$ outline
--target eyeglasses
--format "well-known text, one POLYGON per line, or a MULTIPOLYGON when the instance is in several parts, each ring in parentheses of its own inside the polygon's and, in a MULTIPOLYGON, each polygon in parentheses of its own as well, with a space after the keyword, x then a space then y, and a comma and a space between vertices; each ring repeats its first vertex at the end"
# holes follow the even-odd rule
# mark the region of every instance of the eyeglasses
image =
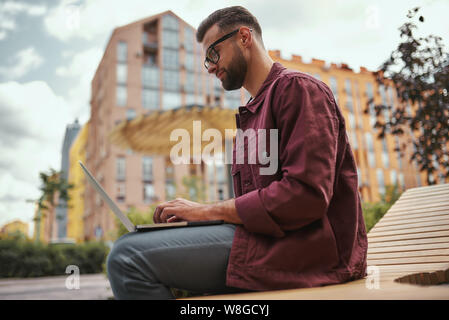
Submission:
MULTIPOLYGON (((219 53, 215 50, 215 46, 218 44, 235 35, 240 29, 237 29, 225 35, 217 40, 209 46, 206 52, 206 56, 205 58, 204 65, 207 70, 209 70, 210 64, 217 64, 220 58, 220 57, 219 53)), ((252 29, 250 29, 250 32, 252 32, 252 29)))

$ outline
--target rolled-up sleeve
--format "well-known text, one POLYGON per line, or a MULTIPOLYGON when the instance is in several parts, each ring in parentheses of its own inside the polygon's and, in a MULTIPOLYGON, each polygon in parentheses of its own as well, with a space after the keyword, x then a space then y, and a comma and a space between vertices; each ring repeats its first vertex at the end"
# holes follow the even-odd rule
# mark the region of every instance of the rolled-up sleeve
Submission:
POLYGON ((296 230, 321 218, 326 214, 333 192, 336 165, 339 122, 336 113, 336 105, 328 89, 310 79, 298 76, 280 78, 272 103, 272 110, 279 133, 279 144, 278 148, 279 162, 282 178, 272 182, 267 187, 254 190, 240 196, 235 199, 236 210, 247 230, 276 237, 281 237, 289 230, 296 230))

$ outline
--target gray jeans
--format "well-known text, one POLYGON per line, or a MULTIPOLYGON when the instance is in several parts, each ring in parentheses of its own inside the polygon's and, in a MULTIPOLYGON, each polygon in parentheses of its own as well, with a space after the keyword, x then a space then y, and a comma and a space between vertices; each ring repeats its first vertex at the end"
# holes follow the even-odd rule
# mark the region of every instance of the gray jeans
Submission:
POLYGON ((126 234, 116 241, 107 259, 107 273, 115 299, 173 299, 174 297, 170 288, 182 289, 197 293, 221 293, 242 292, 243 290, 226 286, 226 272, 229 255, 234 235, 235 225, 225 224, 224 225, 191 227, 170 229, 146 232, 134 232, 126 234))

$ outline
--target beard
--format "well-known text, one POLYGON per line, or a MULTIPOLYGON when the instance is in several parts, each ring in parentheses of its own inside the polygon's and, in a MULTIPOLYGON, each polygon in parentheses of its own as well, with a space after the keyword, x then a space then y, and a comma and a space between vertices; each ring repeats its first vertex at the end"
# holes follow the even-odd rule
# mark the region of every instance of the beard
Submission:
POLYGON ((240 89, 243 85, 246 75, 248 67, 247 63, 239 47, 234 45, 235 50, 234 51, 234 56, 231 61, 230 66, 224 70, 225 75, 222 81, 223 88, 228 91, 240 89))

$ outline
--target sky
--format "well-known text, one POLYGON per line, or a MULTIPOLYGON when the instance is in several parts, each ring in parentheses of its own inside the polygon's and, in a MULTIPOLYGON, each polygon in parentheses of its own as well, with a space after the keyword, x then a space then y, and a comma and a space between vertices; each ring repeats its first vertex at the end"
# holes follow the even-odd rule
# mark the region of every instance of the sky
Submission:
POLYGON ((419 34, 425 36, 432 34, 441 36, 447 49, 449 45, 449 21, 443 14, 449 12, 449 0, 288 0, 264 1, 260 0, 232 1, 184 0, 180 1, 116 0, 0 0, 0 227, 5 223, 18 219, 30 224, 30 236, 33 225, 34 205, 25 201, 40 197, 39 172, 54 168, 60 171, 61 151, 66 125, 78 118, 81 124, 88 122, 90 111, 90 84, 113 29, 132 22, 170 9, 196 29, 204 18, 217 9, 234 5, 242 5, 256 16, 262 28, 265 47, 269 50, 280 50, 282 58, 289 59, 292 54, 301 55, 306 63, 313 58, 324 60, 328 63, 346 63, 357 72, 362 65, 374 71, 386 60, 400 41, 398 28, 407 20, 406 15, 408 10, 418 6, 425 19, 419 26, 419 34))

